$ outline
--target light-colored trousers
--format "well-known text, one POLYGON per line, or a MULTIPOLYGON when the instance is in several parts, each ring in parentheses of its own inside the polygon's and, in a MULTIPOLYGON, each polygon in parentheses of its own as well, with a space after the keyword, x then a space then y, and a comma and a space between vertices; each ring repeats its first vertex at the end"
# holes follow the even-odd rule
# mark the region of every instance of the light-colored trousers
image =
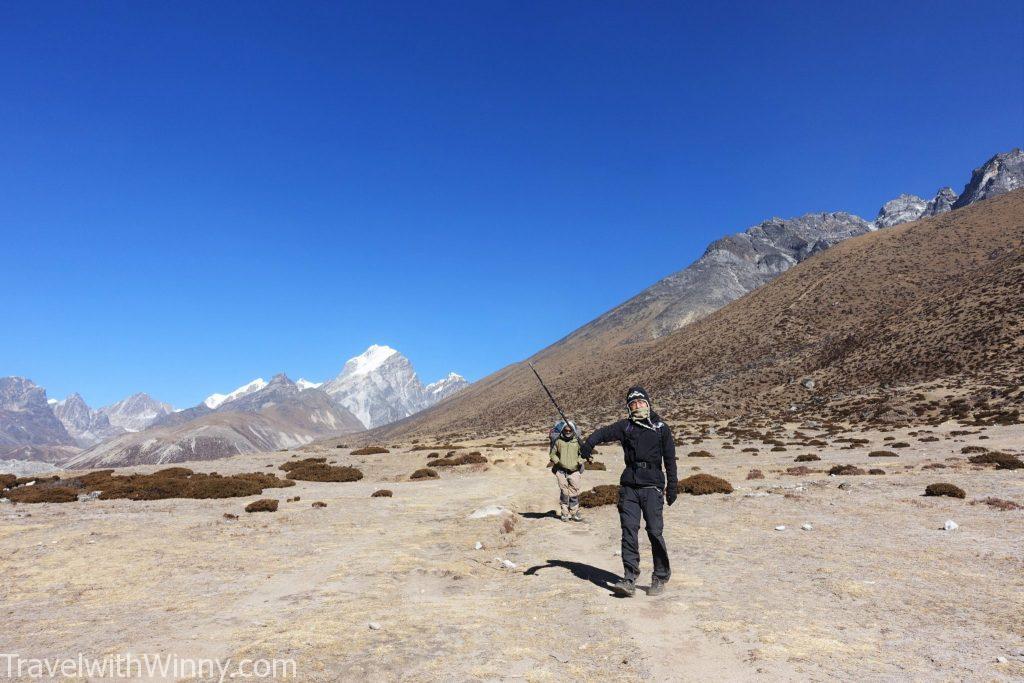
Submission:
POLYGON ((563 516, 574 514, 579 510, 579 498, 582 476, 579 471, 568 472, 561 468, 556 468, 555 472, 560 490, 560 511, 563 516))

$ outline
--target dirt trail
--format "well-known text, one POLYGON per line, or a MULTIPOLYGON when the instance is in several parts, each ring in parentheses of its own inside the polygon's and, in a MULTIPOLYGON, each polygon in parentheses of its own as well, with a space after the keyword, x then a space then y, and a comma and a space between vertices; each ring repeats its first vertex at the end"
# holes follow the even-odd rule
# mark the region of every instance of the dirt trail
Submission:
MULTIPOLYGON (((491 464, 443 469, 439 480, 410 482, 408 473, 426 463, 426 453, 404 451, 363 458, 332 450, 326 455, 364 469, 364 481, 342 484, 303 482, 292 488, 265 492, 282 501, 279 512, 223 519, 224 512, 239 513, 248 499, 25 505, 0 507, 4 629, 0 633, 0 651, 35 657, 154 652, 191 657, 292 658, 303 681, 783 680, 1015 679, 1024 676, 1024 628, 1019 607, 1024 590, 1024 540, 1019 533, 1024 511, 1001 512, 969 501, 991 496, 1024 502, 1024 476, 970 465, 959 451, 968 444, 1019 452, 1022 432, 1018 427, 989 430, 990 440, 944 435, 932 444, 894 433, 914 444, 883 464, 866 453, 884 442, 881 434, 864 434, 873 442, 851 450, 821 449, 823 470, 836 462, 885 467, 887 475, 872 477, 784 476, 795 452, 750 454, 711 439, 700 445, 715 456, 698 460, 701 470, 728 478, 738 489, 730 496, 683 497, 665 513, 673 576, 664 596, 618 599, 607 586, 621 573, 618 520, 614 506, 584 511, 585 523, 563 523, 554 516, 558 490, 538 448, 483 449, 491 464), (921 498, 924 484, 946 480, 968 490, 968 500, 921 498), (497 504, 513 512, 472 520, 473 511, 497 504), (744 481, 753 465, 765 471, 765 480, 744 481), (369 498, 377 488, 392 488, 394 498, 369 498), (955 534, 939 530, 950 517, 961 525, 955 534), (946 469, 922 470, 937 462, 946 469)), ((276 453, 194 465, 226 474, 275 466, 293 454, 276 453)), ((610 470, 585 473, 586 487, 617 481, 619 454, 610 449, 600 455, 610 470)), ((648 585, 651 566, 646 537, 641 533, 641 590, 648 585)), ((696 467, 681 446, 681 474, 696 467)))

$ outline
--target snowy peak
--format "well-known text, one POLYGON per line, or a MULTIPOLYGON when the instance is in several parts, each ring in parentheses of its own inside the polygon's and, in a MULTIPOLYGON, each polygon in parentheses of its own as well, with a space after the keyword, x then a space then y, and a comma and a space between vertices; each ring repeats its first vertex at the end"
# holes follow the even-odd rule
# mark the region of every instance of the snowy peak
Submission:
POLYGON ((337 377, 319 387, 337 403, 351 412, 368 428, 376 427, 405 418, 456 392, 468 384, 465 379, 453 373, 444 379, 425 387, 419 379, 411 363, 404 355, 387 346, 373 345, 363 353, 347 361, 337 377))
POLYGON ((469 382, 462 376, 454 372, 450 372, 447 377, 427 385, 425 388, 425 393, 432 398, 435 403, 460 391, 469 385, 469 382))
POLYGON ((155 400, 147 394, 141 392, 132 395, 114 404, 100 408, 98 412, 106 415, 112 425, 131 432, 140 431, 148 426, 157 419, 174 412, 174 408, 169 404, 155 400))
POLYGON ((367 375, 375 371, 396 354, 401 355, 394 349, 385 345, 371 345, 365 352, 348 360, 339 376, 367 375))
POLYGON ((318 388, 322 386, 323 382, 312 382, 305 379, 301 378, 296 381, 296 385, 298 386, 300 390, 313 389, 318 388))
POLYGON ((257 378, 246 384, 239 387, 227 394, 214 393, 207 397, 203 402, 209 409, 215 409, 225 402, 231 401, 245 395, 261 390, 267 386, 267 382, 262 378, 257 378))

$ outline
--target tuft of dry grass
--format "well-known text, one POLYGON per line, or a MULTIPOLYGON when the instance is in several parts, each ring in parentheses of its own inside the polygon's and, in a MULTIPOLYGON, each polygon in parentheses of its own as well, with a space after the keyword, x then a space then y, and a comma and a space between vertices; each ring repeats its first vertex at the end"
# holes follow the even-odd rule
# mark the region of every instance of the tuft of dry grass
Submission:
POLYGON ((709 452, 704 450, 698 451, 692 451, 687 454, 687 457, 696 458, 710 458, 714 456, 709 452))
POLYGON ((880 450, 872 451, 868 454, 868 457, 872 457, 879 458, 877 457, 888 458, 892 458, 899 457, 898 454, 894 453, 890 451, 880 450))
POLYGON ((717 493, 729 494, 733 492, 733 488, 731 484, 724 479, 703 473, 690 476, 678 482, 679 491, 693 495, 705 495, 717 493))
POLYGON ((311 506, 311 507, 316 509, 325 508, 327 507, 327 504, 321 501, 314 501, 311 506))
POLYGON ((375 491, 371 495, 371 497, 392 497, 393 493, 390 489, 380 489, 375 491))
POLYGON ((818 455, 814 454, 803 454, 805 455, 800 455, 795 458, 794 462, 805 462, 820 461, 821 459, 818 455))
POLYGON ((762 471, 758 469, 751 469, 748 473, 746 477, 747 480, 752 480, 765 479, 764 475, 762 471))
POLYGON ((422 479, 434 479, 439 478, 439 474, 434 470, 430 468, 420 468, 413 472, 409 479, 415 480, 422 479))
POLYGON ((1012 501, 993 497, 987 497, 983 499, 975 500, 970 502, 971 505, 984 504, 1001 511, 1011 511, 1024 509, 1024 506, 1012 501))

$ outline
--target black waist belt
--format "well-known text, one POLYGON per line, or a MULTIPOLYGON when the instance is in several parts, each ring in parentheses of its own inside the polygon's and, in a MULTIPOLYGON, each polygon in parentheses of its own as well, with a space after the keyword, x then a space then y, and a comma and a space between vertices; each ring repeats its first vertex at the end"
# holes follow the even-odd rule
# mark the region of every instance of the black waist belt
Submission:
POLYGON ((651 463, 646 462, 642 461, 636 461, 631 464, 631 467, 635 469, 651 469, 652 467, 651 463))

